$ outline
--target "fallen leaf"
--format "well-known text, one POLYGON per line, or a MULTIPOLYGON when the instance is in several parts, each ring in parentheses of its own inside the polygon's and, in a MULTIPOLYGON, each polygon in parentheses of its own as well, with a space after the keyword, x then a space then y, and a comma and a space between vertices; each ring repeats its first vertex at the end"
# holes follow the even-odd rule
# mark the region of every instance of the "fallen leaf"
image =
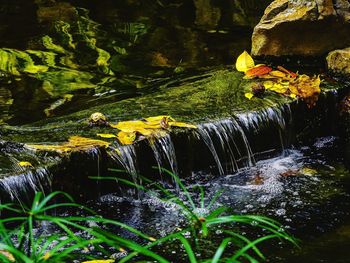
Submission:
POLYGON ((136 132, 128 132, 120 131, 118 134, 118 140, 124 145, 129 145, 133 143, 136 139, 136 132))
POLYGON ((245 93, 244 96, 250 100, 251 99, 254 97, 254 94, 249 92, 247 93, 245 93))
POLYGON ((22 161, 18 163, 19 166, 24 167, 33 167, 33 166, 30 162, 26 161, 22 161))
POLYGON ((258 65, 252 68, 251 68, 245 72, 245 78, 252 78, 257 77, 268 74, 268 73, 272 71, 272 68, 269 67, 265 65, 258 65))
POLYGON ((26 147, 33 150, 46 151, 53 151, 61 153, 66 153, 80 151, 84 151, 92 149, 92 148, 101 147, 107 148, 109 145, 109 143, 101 140, 92 139, 78 136, 73 136, 69 138, 68 142, 59 145, 55 145, 33 144, 26 144, 26 147))
POLYGON ((287 74, 278 70, 274 70, 270 72, 269 71, 269 75, 275 78, 287 78, 288 76, 287 74))
POLYGON ((117 136, 113 134, 103 134, 99 133, 96 135, 102 138, 116 138, 117 136))
POLYGON ((255 65, 253 58, 245 51, 237 58, 236 63, 236 67, 237 71, 241 72, 245 72, 254 67, 255 65))
POLYGON ((122 144, 131 144, 139 139, 146 138, 150 140, 150 142, 154 138, 165 136, 167 131, 172 127, 187 128, 196 128, 196 126, 194 125, 182 122, 178 122, 170 116, 166 115, 161 115, 159 116, 149 117, 142 120, 125 121, 115 124, 111 124, 110 127, 120 130, 117 137, 122 144))
POLYGON ((299 171, 299 172, 304 175, 311 176, 315 175, 316 173, 317 175, 317 171, 314 169, 306 167, 305 167, 303 168, 299 171))
POLYGON ((298 74, 288 70, 281 66, 277 66, 277 69, 287 74, 292 78, 296 78, 298 75, 298 74))

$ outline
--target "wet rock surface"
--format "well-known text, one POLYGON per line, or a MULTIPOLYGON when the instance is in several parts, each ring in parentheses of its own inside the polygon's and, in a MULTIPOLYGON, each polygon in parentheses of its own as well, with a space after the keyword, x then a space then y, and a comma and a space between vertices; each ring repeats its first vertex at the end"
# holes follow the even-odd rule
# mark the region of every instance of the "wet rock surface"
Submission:
POLYGON ((306 0, 299 0, 295 1, 287 0, 276 0, 267 7, 264 14, 259 23, 255 28, 252 37, 252 54, 256 56, 268 55, 273 56, 295 55, 306 56, 321 56, 332 50, 349 46, 350 42, 350 4, 348 0, 314 0, 310 1, 306 0))
POLYGON ((350 76, 350 47, 347 48, 338 50, 331 51, 326 58, 327 62, 328 69, 336 73, 345 75, 350 76))

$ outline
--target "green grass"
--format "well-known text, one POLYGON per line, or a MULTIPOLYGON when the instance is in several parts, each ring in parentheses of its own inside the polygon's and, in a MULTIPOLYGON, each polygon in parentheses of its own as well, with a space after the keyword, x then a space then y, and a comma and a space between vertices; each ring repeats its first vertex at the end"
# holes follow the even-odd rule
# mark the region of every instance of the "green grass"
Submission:
MULTIPOLYGON (((190 192, 183 183, 180 178, 168 170, 161 168, 162 172, 172 177, 175 182, 183 194, 183 198, 169 189, 165 188, 161 183, 154 182, 145 177, 141 177, 144 185, 137 184, 124 178, 109 177, 95 178, 101 180, 113 180, 130 186, 159 198, 159 192, 163 194, 161 198, 164 202, 168 202, 176 204, 187 219, 187 223, 184 229, 146 245, 145 248, 152 249, 167 242, 180 242, 186 253, 189 262, 257 262, 265 260, 265 256, 258 247, 259 244, 274 239, 291 243, 298 247, 297 240, 285 231, 280 223, 272 219, 263 216, 251 215, 231 215, 227 207, 221 206, 214 208, 214 205, 222 192, 218 192, 206 203, 204 191, 203 187, 197 186, 199 200, 194 200, 190 192), (201 247, 201 243, 208 244, 213 237, 217 241, 218 237, 214 234, 216 229, 224 229, 223 234, 219 236, 220 240, 218 246, 209 259, 197 258, 196 255, 203 250, 209 250, 205 247, 201 247), (239 225, 244 225, 254 229, 252 230, 258 232, 262 235, 251 240, 239 233, 239 225), (207 215, 197 214, 198 208, 208 211, 207 215), (183 235, 187 232, 191 232, 190 239, 183 235)), ((139 254, 133 251, 119 262, 127 262, 139 254)), ((171 262, 167 260, 159 262, 171 262)), ((113 171, 120 172, 120 170, 111 170, 113 171)))
POLYGON ((179 260, 192 263, 199 262, 211 263, 224 262, 259 262, 265 260, 265 256, 258 246, 262 243, 275 239, 281 240, 297 245, 296 240, 283 230, 282 226, 277 222, 269 218, 255 215, 231 215, 226 207, 215 207, 216 202, 221 193, 219 192, 207 202, 205 198, 205 190, 201 187, 197 187, 198 200, 194 199, 192 194, 185 186, 179 178, 166 169, 161 170, 172 177, 183 194, 181 199, 176 192, 146 178, 141 178, 146 186, 136 184, 123 178, 107 177, 97 178, 101 180, 115 180, 158 197, 161 192, 163 201, 175 204, 186 219, 186 225, 172 233, 158 239, 151 237, 132 227, 114 220, 108 219, 98 215, 89 209, 78 204, 67 194, 63 192, 54 192, 46 196, 40 192, 36 193, 31 206, 17 206, 13 204, 0 204, 0 210, 2 214, 11 213, 10 217, 0 219, 0 251, 5 251, 11 254, 13 260, 0 253, 0 261, 7 263, 11 262, 26 263, 53 262, 70 262, 74 260, 106 259, 118 251, 126 251, 127 255, 118 261, 119 263, 149 260, 165 263, 174 262, 167 253, 170 246, 180 256, 179 260), (56 216, 56 211, 78 208, 85 211, 86 216, 56 216), (241 234, 239 228, 242 224, 260 233, 260 236, 251 239, 241 234), (116 228, 126 230, 136 236, 139 242, 122 237, 116 233, 116 228), (36 229, 45 229, 45 225, 49 229, 47 234, 37 233, 36 229), (204 209, 208 212, 204 215, 197 213, 198 208, 204 209), (58 197, 66 202, 55 203, 58 197), (221 235, 215 234, 217 229, 221 229, 221 235))

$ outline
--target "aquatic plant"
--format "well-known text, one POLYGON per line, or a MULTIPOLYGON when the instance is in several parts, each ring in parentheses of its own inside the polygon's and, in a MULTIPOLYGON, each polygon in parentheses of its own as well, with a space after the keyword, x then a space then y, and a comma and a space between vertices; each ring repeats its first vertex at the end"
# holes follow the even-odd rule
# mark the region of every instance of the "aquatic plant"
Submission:
POLYGON ((16 262, 20 263, 45 262, 67 262, 72 259, 82 259, 82 257, 89 259, 105 257, 111 254, 105 247, 113 248, 118 251, 124 251, 122 247, 145 254, 157 260, 158 256, 132 241, 103 231, 102 228, 115 227, 120 227, 129 231, 137 236, 147 240, 154 240, 153 238, 143 234, 139 231, 124 224, 98 216, 92 211, 74 202, 72 198, 67 194, 62 192, 54 192, 46 196, 39 192, 34 197, 31 207, 28 207, 22 204, 22 207, 17 207, 13 204, 4 204, 0 205, 0 210, 2 213, 10 213, 14 216, 0 219, 0 258, 1 262, 16 262), (77 216, 68 216, 64 217, 52 215, 59 209, 70 209, 76 207, 84 210, 91 215, 83 217, 77 216), (68 199, 68 202, 54 203, 54 199, 58 197, 68 199), (37 227, 43 229, 42 233, 38 233, 37 227), (92 249, 96 255, 89 255, 92 249), (85 251, 86 256, 82 256, 81 251, 85 251), (77 236, 77 232, 82 233, 77 236))
MULTIPOLYGON (((176 242, 180 241, 187 255, 189 262, 218 262, 223 259, 228 262, 239 262, 243 261, 255 262, 266 259, 257 245, 271 239, 277 239, 289 242, 297 246, 297 240, 287 233, 277 221, 263 216, 251 215, 235 215, 228 213, 228 208, 223 206, 218 206, 214 208, 217 200, 222 192, 217 192, 206 205, 206 201, 204 187, 198 186, 199 194, 199 199, 196 203, 190 191, 183 183, 179 177, 165 168, 160 168, 160 170, 171 177, 181 192, 174 193, 171 189, 167 189, 160 183, 154 182, 145 177, 141 177, 142 181, 146 184, 145 186, 138 184, 123 178, 107 177, 100 177, 94 179, 103 180, 114 180, 136 188, 160 199, 165 202, 169 202, 176 205, 187 219, 187 223, 184 229, 161 238, 144 247, 150 249, 168 242, 176 242), (207 239, 220 238, 220 245, 216 248, 211 259, 196 258, 196 254, 202 250, 208 250, 208 247, 203 248, 200 244, 207 239), (240 233, 237 224, 242 224, 264 232, 261 236, 254 239, 250 239, 240 233), (225 230, 220 230, 220 236, 216 237, 216 231, 220 228, 225 230), (159 191, 164 196, 159 198, 159 191)), ((127 262, 139 254, 133 251, 119 262, 127 262)), ((167 259, 160 262, 169 262, 167 259)), ((121 170, 110 169, 113 171, 119 171, 121 170)))

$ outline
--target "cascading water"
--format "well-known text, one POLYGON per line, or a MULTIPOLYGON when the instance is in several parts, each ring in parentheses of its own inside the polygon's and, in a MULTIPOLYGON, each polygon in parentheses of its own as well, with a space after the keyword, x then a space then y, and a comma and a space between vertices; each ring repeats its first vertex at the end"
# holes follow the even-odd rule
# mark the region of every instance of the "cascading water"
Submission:
POLYGON ((26 195, 26 193, 35 192, 40 191, 45 193, 51 185, 51 181, 52 177, 51 173, 45 168, 37 168, 39 169, 26 171, 19 175, 14 176, 10 176, 0 179, 0 185, 1 191, 6 192, 9 197, 13 202, 15 200, 22 204, 22 197, 26 195))
POLYGON ((132 175, 135 183, 137 183, 137 177, 136 179, 137 171, 137 161, 135 147, 134 145, 127 145, 123 146, 120 146, 116 148, 112 148, 112 151, 109 152, 109 154, 112 158, 113 159, 119 162, 128 173, 132 175))

